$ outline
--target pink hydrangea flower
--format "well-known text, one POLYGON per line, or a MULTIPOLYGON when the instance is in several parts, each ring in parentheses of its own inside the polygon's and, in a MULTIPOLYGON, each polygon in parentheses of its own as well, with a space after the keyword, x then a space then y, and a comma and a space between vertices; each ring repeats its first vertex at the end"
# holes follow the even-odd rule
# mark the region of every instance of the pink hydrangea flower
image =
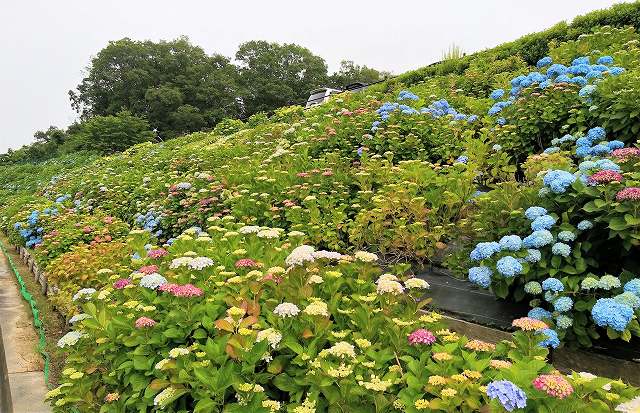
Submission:
POLYGON ((244 259, 240 259, 235 262, 235 266, 236 268, 249 267, 256 267, 257 263, 253 260, 248 258, 242 258, 244 259))
POLYGON ((630 158, 635 157, 640 157, 640 149, 638 148, 633 147, 629 147, 627 148, 623 148, 617 149, 612 152, 612 156, 623 162, 628 161, 630 158))
POLYGON ((168 253, 165 249, 161 248, 157 248, 159 249, 152 249, 148 251, 147 256, 150 258, 155 259, 163 257, 167 255, 168 253))
POLYGON ((631 200, 632 201, 639 201, 640 199, 640 187, 629 187, 622 190, 617 193, 616 198, 619 201, 631 200))
POLYGON ((533 384, 536 389, 546 392, 548 395, 556 398, 563 399, 571 395, 574 390, 570 383, 561 375, 547 374, 549 375, 541 375, 534 379, 533 384))
POLYGON ((135 321, 135 327, 139 329, 148 327, 152 327, 158 323, 154 320, 150 318, 144 316, 139 318, 135 321))
POLYGON ((122 289, 126 287, 127 285, 131 285, 132 283, 130 279, 126 278, 127 279, 119 279, 113 283, 113 288, 116 289, 122 289))
POLYGON ((408 335, 408 340, 410 345, 424 344, 428 344, 428 345, 432 344, 437 340, 433 333, 428 330, 424 329, 418 329, 408 335))
POLYGON ((172 283, 166 283, 158 287, 158 291, 167 292, 171 294, 175 294, 174 293, 180 286, 176 284, 172 283))
POLYGON ((190 284, 179 286, 171 293, 177 297, 198 297, 203 295, 203 290, 190 284))
POLYGON ((154 273, 158 271, 158 266, 156 265, 147 265, 149 266, 144 266, 139 269, 138 272, 148 275, 154 273))
POLYGON ((601 170, 588 178, 588 183, 599 184, 605 184, 613 182, 618 182, 622 181, 623 177, 620 173, 610 170, 601 170))

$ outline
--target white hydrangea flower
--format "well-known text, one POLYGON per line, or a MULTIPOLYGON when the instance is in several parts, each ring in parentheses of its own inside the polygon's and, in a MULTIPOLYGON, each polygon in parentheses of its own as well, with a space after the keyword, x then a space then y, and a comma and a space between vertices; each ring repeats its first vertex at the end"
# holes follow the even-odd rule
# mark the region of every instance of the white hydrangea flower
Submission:
POLYGON ((194 258, 190 257, 186 256, 188 257, 180 257, 173 259, 170 265, 170 269, 175 269, 184 266, 189 266, 193 260, 194 258))
POLYGON ((84 288, 82 289, 81 289, 74 295, 72 299, 73 301, 77 301, 80 299, 89 299, 96 291, 96 289, 92 288, 84 288))
POLYGON ((290 317, 297 316, 300 311, 298 307, 294 304, 285 302, 277 305, 273 311, 275 314, 281 317, 290 317))
POLYGON ((189 349, 185 348, 177 347, 178 348, 174 348, 169 351, 169 357, 174 358, 174 359, 180 356, 186 355, 190 353, 189 349))
POLYGON ((90 318, 92 318, 89 314, 83 313, 79 314, 77 314, 73 316, 69 319, 69 324, 73 324, 80 321, 90 318))
POLYGON ((151 289, 156 289, 162 285, 167 284, 167 279, 161 275, 157 273, 152 273, 142 277, 140 280, 140 286, 151 289))
POLYGON ((378 282, 377 285, 377 290, 376 290, 378 294, 384 294, 388 293, 394 295, 398 295, 404 293, 404 288, 399 282, 391 280, 386 279, 378 282))
POLYGON ((201 270, 214 264, 214 262, 211 258, 205 257, 195 257, 188 264, 189 268, 196 270, 201 270))
POLYGON ((269 328, 258 332, 256 339, 257 342, 260 342, 266 339, 271 347, 274 349, 276 349, 282 339, 282 334, 273 328, 269 328))
POLYGON ((285 260, 285 263, 289 266, 302 265, 306 262, 313 262, 314 258, 313 254, 315 250, 312 246, 302 245, 295 248, 285 260))
POLYGON ((258 233, 261 229, 261 227, 257 226, 244 226, 238 229, 238 233, 245 234, 258 233))
POLYGON ((375 254, 364 251, 357 251, 354 256, 357 260, 368 263, 377 261, 379 257, 375 254))
POLYGON ((427 281, 424 280, 419 278, 410 278, 404 282, 405 286, 406 287, 410 289, 426 289, 430 288, 430 286, 427 281))
POLYGON ((280 230, 271 228, 269 229, 263 229, 256 233, 257 237, 267 239, 274 239, 279 238, 280 234, 280 230))
POLYGON ((81 338, 85 336, 85 334, 81 332, 77 331, 70 331, 58 340, 57 345, 58 347, 63 348, 75 345, 79 340, 81 338))
POLYGON ((314 301, 307 306, 303 311, 303 313, 310 315, 318 316, 329 317, 328 307, 326 303, 321 301, 314 301))
POLYGON ((340 260, 343 258, 343 255, 337 252, 322 250, 318 251, 313 252, 313 257, 316 259, 340 260))

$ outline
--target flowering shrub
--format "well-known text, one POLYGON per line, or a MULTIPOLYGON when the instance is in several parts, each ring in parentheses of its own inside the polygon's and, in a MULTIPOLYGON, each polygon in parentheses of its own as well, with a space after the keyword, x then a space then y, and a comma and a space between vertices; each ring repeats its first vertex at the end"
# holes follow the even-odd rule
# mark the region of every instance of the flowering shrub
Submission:
MULTIPOLYGON (((68 354, 61 385, 48 393, 55 411, 119 411, 123 409, 208 412, 214 411, 301 412, 341 409, 374 412, 438 410, 475 411, 488 404, 501 404, 506 408, 555 409, 597 405, 607 410, 631 400, 638 389, 597 377, 563 376, 543 360, 548 351, 540 343, 546 336, 537 332, 547 324, 534 319, 514 323, 522 329, 511 343, 491 344, 465 338, 444 328, 438 313, 419 313, 427 282, 401 275, 384 274, 376 264, 377 255, 360 251, 351 256, 303 245, 304 236, 296 233, 282 234, 279 240, 260 238, 255 227, 239 224, 229 216, 211 220, 206 233, 191 229, 177 238, 161 258, 133 258, 129 265, 139 270, 110 272, 112 286, 78 291, 73 300, 83 312, 74 318, 73 330, 61 339, 58 345, 68 354), (616 398, 605 397, 599 386, 607 385, 616 398)), ((141 240, 133 233, 130 248, 137 249, 141 240)))

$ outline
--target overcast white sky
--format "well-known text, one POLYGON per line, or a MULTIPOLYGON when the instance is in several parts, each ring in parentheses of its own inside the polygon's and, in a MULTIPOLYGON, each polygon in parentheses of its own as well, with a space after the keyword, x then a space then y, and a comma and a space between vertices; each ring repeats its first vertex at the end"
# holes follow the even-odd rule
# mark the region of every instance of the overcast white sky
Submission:
POLYGON ((65 127, 76 118, 70 106, 67 92, 78 84, 89 61, 108 41, 123 38, 161 40, 185 35, 210 54, 216 52, 232 57, 241 42, 257 39, 300 44, 326 59, 331 72, 343 58, 398 74, 439 60, 443 50, 453 43, 470 52, 493 46, 531 32, 542 30, 562 20, 567 20, 589 11, 608 7, 621 1, 605 0, 538 0, 534 3, 520 0, 453 0, 443 1, 413 0, 396 1, 364 0, 351 1, 325 0, 307 1, 223 0, 2 0, 0 23, 0 50, 2 57, 0 68, 0 154, 33 141, 33 132, 53 125, 65 127))

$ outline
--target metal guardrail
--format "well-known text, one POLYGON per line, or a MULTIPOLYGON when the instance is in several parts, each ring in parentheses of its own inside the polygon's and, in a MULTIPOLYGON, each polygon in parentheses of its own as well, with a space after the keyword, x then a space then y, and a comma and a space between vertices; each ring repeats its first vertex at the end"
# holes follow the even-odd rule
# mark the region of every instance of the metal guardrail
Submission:
POLYGON ((13 413, 12 407, 11 394, 9 384, 9 380, 2 337, 2 332, 0 327, 0 413, 13 413))

